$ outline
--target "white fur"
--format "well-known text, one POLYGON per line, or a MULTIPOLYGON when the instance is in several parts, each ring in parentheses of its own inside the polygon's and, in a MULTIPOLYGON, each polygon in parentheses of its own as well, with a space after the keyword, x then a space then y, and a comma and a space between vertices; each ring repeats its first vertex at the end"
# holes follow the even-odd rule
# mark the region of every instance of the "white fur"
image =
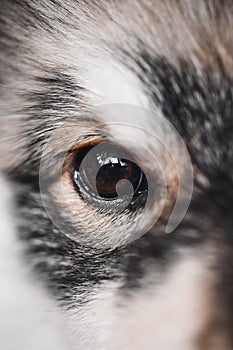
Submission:
POLYGON ((6 184, 0 176, 1 199, 0 202, 0 282, 1 286, 0 291, 0 348, 6 350, 61 350, 70 349, 68 338, 66 335, 65 324, 55 305, 42 287, 28 270, 20 257, 21 249, 17 242, 11 213, 10 204, 9 191, 6 184))
POLYGON ((87 68, 84 74, 87 87, 90 92, 90 97, 92 101, 93 105, 97 105, 117 103, 123 103, 143 106, 147 108, 149 104, 148 97, 143 89, 143 84, 136 75, 122 64, 108 57, 106 60, 99 58, 90 63, 91 66, 87 68))
POLYGON ((119 292, 120 282, 102 286, 102 291, 96 294, 95 298, 72 317, 72 324, 73 330, 79 340, 83 340, 82 349, 109 350, 153 350, 196 350, 195 343, 208 318, 208 296, 211 278, 207 268, 207 260, 200 255, 182 254, 180 258, 169 271, 163 279, 156 274, 156 265, 154 276, 147 277, 143 284, 143 288, 135 292, 129 291, 129 297, 122 297, 119 292))

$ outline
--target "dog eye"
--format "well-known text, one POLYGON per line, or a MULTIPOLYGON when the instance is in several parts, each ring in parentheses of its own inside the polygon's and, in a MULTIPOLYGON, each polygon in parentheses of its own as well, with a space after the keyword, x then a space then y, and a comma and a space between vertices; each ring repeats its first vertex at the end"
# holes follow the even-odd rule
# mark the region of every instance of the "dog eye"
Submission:
MULTIPOLYGON (((59 206, 54 209, 48 206, 49 211, 58 228, 71 239, 85 245, 89 245, 93 248, 102 249, 113 249, 133 241, 149 230, 160 216, 163 210, 166 191, 163 177, 155 158, 149 150, 147 155, 142 154, 138 143, 126 142, 120 139, 118 143, 99 135, 95 137, 91 135, 74 144, 66 154, 61 163, 57 164, 58 169, 62 163, 61 177, 54 176, 49 190, 59 206)), ((165 209, 169 210, 169 203, 165 209)))
POLYGON ((142 170, 131 158, 126 152, 117 146, 109 143, 106 148, 104 143, 96 147, 85 147, 77 152, 71 163, 71 175, 75 187, 84 200, 98 206, 100 201, 115 201, 124 200, 129 202, 129 198, 135 201, 136 197, 147 191, 147 183, 144 172, 142 170))
POLYGON ((96 189, 100 197, 106 200, 113 199, 118 197, 116 190, 116 185, 119 183, 118 189, 121 195, 127 194, 127 188, 128 190, 127 182, 124 181, 120 182, 120 180, 125 179, 131 182, 133 186, 135 193, 139 189, 143 176, 141 169, 134 163, 128 160, 112 156, 109 156, 98 153, 95 158, 92 156, 89 166, 80 170, 78 164, 75 165, 74 172, 74 181, 77 187, 77 188, 84 187, 90 191, 90 192, 94 193, 96 189), (97 165, 100 169, 95 176, 94 165, 95 161, 99 165, 97 165))

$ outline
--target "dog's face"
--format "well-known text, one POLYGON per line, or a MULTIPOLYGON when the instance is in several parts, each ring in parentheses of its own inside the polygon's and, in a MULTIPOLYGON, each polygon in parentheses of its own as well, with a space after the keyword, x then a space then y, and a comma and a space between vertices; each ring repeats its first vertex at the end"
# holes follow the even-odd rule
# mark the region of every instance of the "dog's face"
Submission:
POLYGON ((231 1, 161 1, 157 0, 117 1, 4 1, 1 6, 1 154, 1 168, 11 181, 14 188, 19 237, 25 242, 29 261, 67 311, 75 345, 85 349, 132 349, 227 350, 233 348, 233 256, 232 219, 233 179, 232 175, 233 97, 232 83, 233 51, 233 9, 231 1), (182 208, 174 220, 178 222, 168 234, 166 229, 178 197, 182 208), (192 200, 185 216, 187 208, 192 187, 192 200))

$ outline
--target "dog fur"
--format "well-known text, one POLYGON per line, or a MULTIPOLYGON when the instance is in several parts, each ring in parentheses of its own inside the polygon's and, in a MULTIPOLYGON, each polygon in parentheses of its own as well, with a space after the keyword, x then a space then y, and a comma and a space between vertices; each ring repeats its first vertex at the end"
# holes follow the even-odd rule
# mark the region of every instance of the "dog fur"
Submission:
MULTIPOLYGON (((65 315, 67 328, 74 348, 89 350, 117 349, 128 350, 132 349, 227 350, 233 349, 233 282, 232 189, 233 133, 232 110, 233 102, 232 77, 233 55, 233 3, 229 0, 160 0, 102 0, 98 1, 80 0, 2 0, 0 12, 0 94, 1 98, 0 155, 0 167, 10 185, 14 206, 15 234, 24 247, 22 261, 31 268, 65 315), (69 151, 69 146, 103 137, 114 139, 116 133, 107 125, 117 120, 109 118, 109 113, 99 114, 98 106, 115 103, 156 110, 155 116, 161 115, 172 124, 186 144, 194 168, 194 183, 193 196, 187 213, 180 225, 170 234, 165 234, 163 225, 154 228, 138 239, 125 244, 110 246, 118 217, 90 212, 87 204, 82 201, 71 187, 69 180, 64 174, 62 181, 68 200, 64 203, 57 186, 58 180, 50 171, 60 155, 69 151), (49 181, 45 198, 55 210, 55 216, 68 235, 56 226, 46 210, 41 195, 39 172, 42 158, 50 163, 42 177, 49 181), (106 233, 110 247, 99 249, 101 238, 106 233), (84 234, 92 238, 92 245, 86 245, 78 240, 84 234), (98 221, 98 229, 92 227, 98 221)), ((163 138, 172 144, 176 138, 162 125, 161 118, 138 120, 138 125, 151 131, 159 129, 163 138)), ((140 141, 144 149, 156 152, 154 143, 142 133, 135 131, 130 138, 140 141)), ((176 194, 176 182, 169 161, 163 163, 165 173, 171 177, 170 197, 176 194)), ((124 122, 134 123, 135 113, 124 115, 124 122)), ((184 169, 179 147, 174 150, 184 169)), ((137 225, 128 228, 130 237, 136 231, 137 225)), ((30 333, 30 325, 26 322, 25 327, 30 333)), ((121 128, 119 136, 125 137, 121 128)))

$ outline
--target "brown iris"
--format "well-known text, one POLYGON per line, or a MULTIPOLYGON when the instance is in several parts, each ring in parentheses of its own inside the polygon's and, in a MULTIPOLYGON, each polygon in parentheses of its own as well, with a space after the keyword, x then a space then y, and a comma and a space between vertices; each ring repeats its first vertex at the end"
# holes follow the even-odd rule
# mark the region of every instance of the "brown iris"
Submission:
POLYGON ((116 190, 116 186, 119 193, 123 195, 130 194, 129 182, 120 180, 128 180, 132 185, 135 193, 137 190, 141 183, 143 175, 139 167, 134 163, 128 160, 124 159, 111 157, 106 162, 100 169, 97 174, 96 181, 96 187, 99 194, 102 198, 114 198, 118 197, 116 190))

